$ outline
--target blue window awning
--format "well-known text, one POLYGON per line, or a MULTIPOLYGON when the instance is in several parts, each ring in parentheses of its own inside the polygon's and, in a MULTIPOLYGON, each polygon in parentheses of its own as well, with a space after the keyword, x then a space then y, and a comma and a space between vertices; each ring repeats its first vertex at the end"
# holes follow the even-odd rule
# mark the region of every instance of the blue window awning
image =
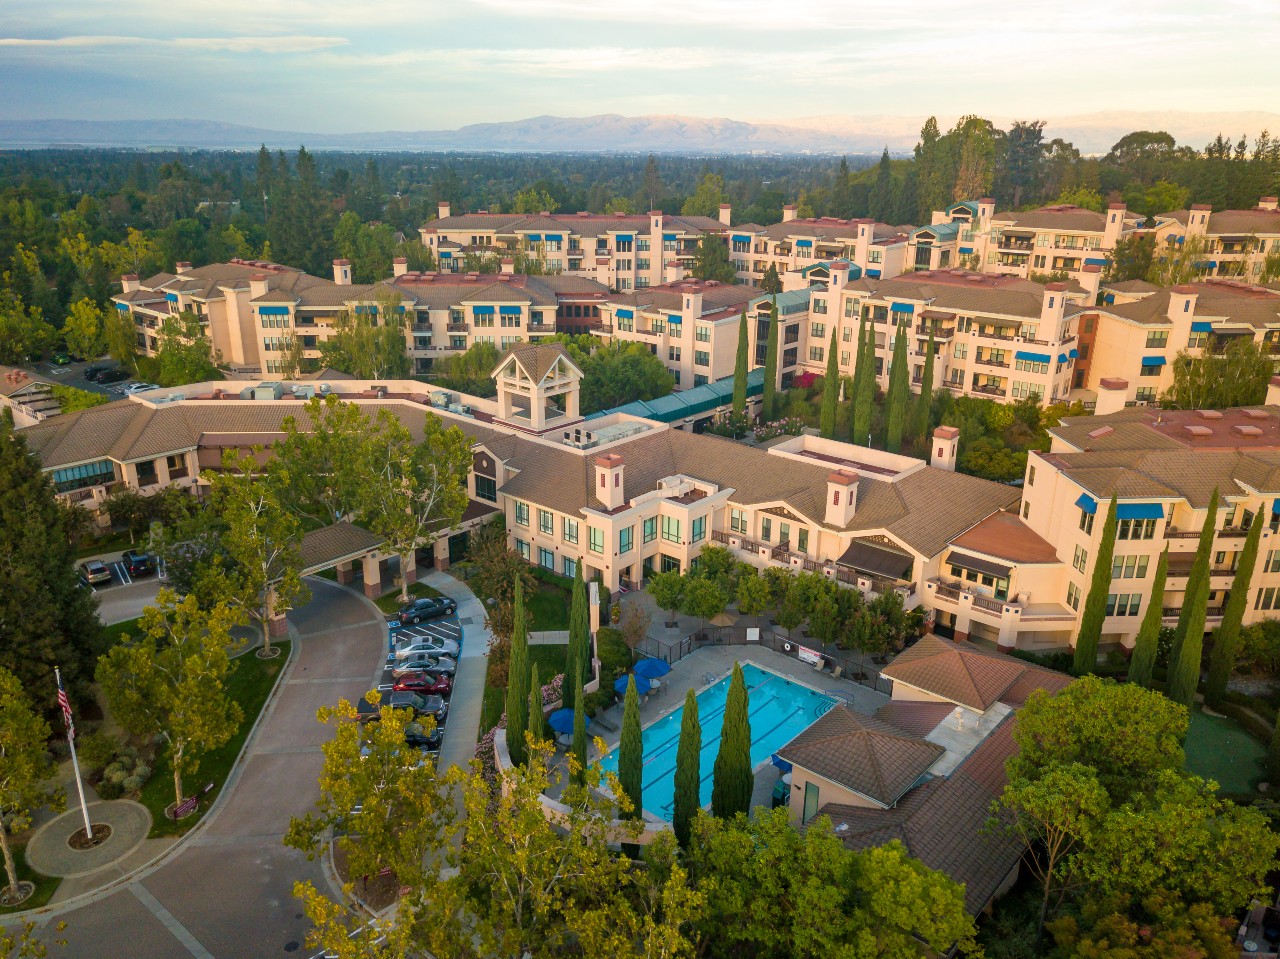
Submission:
POLYGON ((678 239, 678 234, 672 233, 663 233, 663 241, 674 241, 678 239))
POLYGON ((175 303, 178 302, 178 295, 174 293, 166 293, 165 297, 166 301, 175 303))
POLYGON ((1097 507, 1097 501, 1090 495, 1086 493, 1082 493, 1074 504, 1084 512, 1091 515, 1096 513, 1097 507))
POLYGON ((1052 356, 1048 354, 1035 353, 1027 351, 1017 351, 1015 354, 1015 359, 1020 360, 1038 363, 1048 363, 1052 362, 1052 356))
POLYGON ((1178 236, 1176 239, 1176 243, 1179 244, 1183 244, 1185 240, 1185 236, 1178 236))
POLYGON ((1115 297, 1113 293, 1108 293, 1103 296, 1103 301, 1108 304, 1114 304, 1115 301, 1115 297))
POLYGON ((1165 365, 1167 361, 1165 357, 1161 356, 1144 356, 1141 361, 1141 365, 1144 367, 1157 367, 1165 365))
POLYGON ((1212 332, 1212 325, 1210 321, 1193 321, 1190 327, 1192 332, 1212 332))
POLYGON ((880 278, 881 274, 881 269, 877 268, 873 269, 870 268, 866 270, 867 276, 871 278, 880 278))
POLYGON ((258 309, 259 315, 288 315, 289 311, 288 307, 280 306, 263 306, 258 309))
POLYGON ((447 251, 440 251, 439 255, 441 259, 452 259, 452 253, 447 251))
POLYGON ((967 255, 972 255, 974 252, 974 248, 967 246, 961 246, 958 251, 960 254, 967 255))
POLYGON ((1060 353, 1058 357, 1058 363, 1064 363, 1068 362, 1068 356, 1064 353, 1060 353))
POLYGON ((122 303, 117 303, 116 307, 119 311, 128 312, 129 308, 128 304, 122 303))
POLYGON ((1118 519, 1162 519, 1164 515, 1162 503, 1119 503, 1116 514, 1118 519))
POLYGON ((634 319, 634 314, 631 309, 618 309, 614 312, 616 317, 622 319, 634 319))
POLYGON ((615 238, 616 242, 632 242, 634 238, 634 234, 617 234, 615 238))
POLYGON ((914 313, 915 306, 912 304, 900 302, 895 302, 891 304, 891 311, 893 312, 914 313))
POLYGON ((499 313, 503 315, 520 315, 522 311, 519 306, 499 306, 499 313))
POLYGON ((1105 266, 1108 261, 1104 258, 1085 258, 1085 265, 1094 265, 1105 266))
POLYGON ((495 310, 493 306, 474 306, 473 311, 474 315, 490 315, 494 314, 495 310))
POLYGON ((355 314, 368 314, 377 315, 379 307, 370 305, 357 305, 354 309, 355 314))
POLYGON ((1280 497, 1273 500, 1272 508, 1272 512, 1275 513, 1280 514, 1280 497))
POLYGON ((534 243, 538 243, 542 241, 542 234, 532 234, 527 234, 527 238, 529 242, 534 243))
POLYGON ((1070 358, 1075 359, 1079 358, 1079 351, 1074 348, 1069 350, 1068 354, 1070 358))
POLYGON ((814 242, 810 239, 798 239, 795 245, 798 247, 812 247, 814 242))
POLYGON ((543 239, 548 242, 562 242, 564 236, 560 234, 546 234, 543 239))
POLYGON ((750 244, 753 238, 749 235, 733 235, 732 240, 736 243, 743 243, 750 244))

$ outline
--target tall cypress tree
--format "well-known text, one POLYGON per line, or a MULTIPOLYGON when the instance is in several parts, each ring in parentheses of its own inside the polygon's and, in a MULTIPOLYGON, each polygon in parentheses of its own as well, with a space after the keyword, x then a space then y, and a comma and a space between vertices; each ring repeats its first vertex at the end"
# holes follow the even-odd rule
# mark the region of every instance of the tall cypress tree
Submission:
POLYGON ((887 403, 886 448, 893 453, 900 453, 910 394, 907 344, 909 339, 908 329, 905 324, 896 324, 895 329, 895 340, 889 380, 887 403))
POLYGON ((1168 693, 1169 698, 1189 708, 1193 703, 1196 690, 1199 685, 1208 597, 1210 590, 1210 565, 1219 491, 1215 488, 1211 498, 1195 559, 1179 618, 1178 630, 1181 635, 1175 634, 1175 654, 1171 659, 1168 693))
POLYGON ((894 211, 894 197, 893 182, 890 158, 886 147, 879 162, 876 178, 870 194, 870 216, 876 220, 887 221, 891 218, 894 211))
POLYGON ((580 693, 585 681, 580 662, 576 673, 575 686, 579 693, 575 700, 572 745, 572 754, 576 762, 576 769, 573 775, 573 781, 577 784, 582 786, 585 782, 585 774, 587 762, 587 745, 584 697, 580 693))
POLYGON ((853 391, 851 417, 851 437, 853 444, 870 446, 869 436, 873 404, 876 388, 874 338, 874 326, 868 323, 865 316, 860 325, 859 342, 853 391))
POLYGON ((1109 505, 1094 563, 1091 585, 1088 593, 1077 639, 1073 664, 1073 673, 1078 676, 1086 675, 1096 668, 1101 633, 1106 614, 1106 603, 1112 580, 1112 563, 1117 523, 1116 514, 1118 509, 1114 494, 1109 505))
POLYGON ((688 848, 692 823, 700 807, 700 770, 701 730, 698 714, 698 702, 691 688, 686 692, 680 735, 677 747, 673 802, 673 830, 682 848, 688 848))
POLYGON ((528 734, 536 742, 544 742, 548 739, 545 721, 545 717, 539 673, 536 662, 531 669, 528 704, 528 734))
POLYGON ((749 813, 754 781, 750 758, 751 735, 750 731, 748 693, 740 664, 735 664, 726 700, 720 744, 713 770, 712 813, 719 818, 731 818, 739 812, 749 813))
POLYGON ((837 326, 833 326, 828 351, 828 357, 824 383, 823 401, 821 409, 820 430, 822 437, 834 439, 835 433, 840 387, 840 378, 837 349, 837 326))
POLYGON ((745 414, 747 398, 747 379, 749 367, 749 344, 747 310, 744 305, 740 321, 732 397, 732 413, 737 414, 745 414))
POLYGON ((524 611, 521 577, 517 576, 515 582, 513 605, 514 628, 512 632, 506 697, 507 739, 511 760, 518 765, 524 765, 527 757, 525 734, 528 724, 528 708, 530 681, 527 627, 524 611))
POLYGON ((934 335, 931 328, 928 337, 925 362, 923 367, 920 393, 914 402, 912 422, 910 432, 920 450, 926 451, 930 448, 929 437, 930 412, 932 396, 935 358, 934 354, 935 346, 934 335))
POLYGON ((1239 649, 1243 616, 1247 607, 1249 587, 1256 563, 1262 527, 1265 525, 1261 514, 1255 516, 1240 557, 1224 611, 1222 623, 1216 631, 1214 645, 1210 659, 1210 669, 1205 691, 1206 700, 1212 707, 1222 701, 1239 649))
POLYGON ((575 684, 575 678, 586 675, 590 650, 590 622, 586 587, 582 572, 582 562, 576 564, 569 621, 569 641, 566 660, 563 701, 567 707, 574 707, 581 696, 581 683, 575 684))
POLYGON ((638 696, 633 675, 629 678, 627 690, 624 700, 623 718, 619 748, 618 776, 622 791, 629 797, 634 808, 627 818, 641 819, 642 809, 642 787, 643 749, 638 696))
POLYGON ((1150 599, 1137 635, 1128 671, 1128 682, 1150 688, 1158 649, 1159 636, 1162 626, 1164 593, 1168 562, 1168 548, 1161 553, 1155 572, 1150 599))
MULTIPOLYGON (((1179 659, 1182 645, 1187 634, 1190 618, 1194 616, 1195 612, 1187 601, 1199 588, 1198 580, 1202 574, 1207 581, 1215 527, 1218 498, 1218 491, 1215 487, 1211 497, 1184 595, 1184 599, 1176 627, 1169 661, 1171 679, 1175 665, 1179 659)), ((1204 613, 1199 616, 1203 627, 1204 613)))
POLYGON ((779 325, 776 295, 771 304, 769 319, 765 368, 762 418, 767 422, 776 417, 776 378, 777 380, 779 325))

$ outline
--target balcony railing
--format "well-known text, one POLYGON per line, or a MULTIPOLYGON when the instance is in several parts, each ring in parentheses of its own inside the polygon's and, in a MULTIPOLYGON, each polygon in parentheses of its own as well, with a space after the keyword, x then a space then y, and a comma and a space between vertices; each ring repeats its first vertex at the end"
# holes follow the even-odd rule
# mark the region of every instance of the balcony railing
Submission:
POLYGON ((470 327, 466 322, 460 323, 449 322, 446 327, 447 332, 454 333, 464 333, 469 332, 470 327))
MULTIPOLYGON (((1181 607, 1162 607, 1162 614, 1164 619, 1177 619, 1180 615, 1181 611, 1181 607)), ((1223 607, 1207 607, 1206 612, 1206 618, 1221 618, 1223 614, 1223 607)))
POLYGON ((1006 360, 998 360, 981 357, 975 357, 974 362, 981 365, 995 367, 1008 368, 1010 363, 1006 360))
MULTIPOLYGON (((1166 538, 1177 539, 1185 539, 1198 538, 1201 534, 1201 530, 1183 530, 1173 527, 1169 527, 1166 532, 1166 538)), ((1249 530, 1239 527, 1227 527, 1216 531, 1217 538, 1243 538, 1247 536, 1249 530)))
POLYGON ((997 249, 1024 252, 1030 252, 1033 248, 1033 243, 1029 240, 1015 240, 1006 238, 1001 240, 997 249))
POLYGON ((995 331, 986 331, 976 330, 975 333, 978 337, 1006 341, 1010 341, 1015 338, 1013 334, 1008 334, 995 331))
POLYGON ((993 612, 999 613, 1003 612, 1004 602, 978 595, 973 595, 973 605, 978 608, 993 612))
POLYGON ((986 385, 972 387, 972 392, 994 396, 1006 396, 1006 388, 986 385))
POLYGON ((1020 338, 1022 342, 1027 344, 1042 345, 1050 345, 1048 340, 1033 338, 1024 336, 1020 338))
POLYGON ((924 324, 916 324, 915 331, 918 335, 927 336, 931 333, 937 338, 950 338, 954 336, 955 330, 951 327, 942 328, 936 327, 931 327, 924 324))

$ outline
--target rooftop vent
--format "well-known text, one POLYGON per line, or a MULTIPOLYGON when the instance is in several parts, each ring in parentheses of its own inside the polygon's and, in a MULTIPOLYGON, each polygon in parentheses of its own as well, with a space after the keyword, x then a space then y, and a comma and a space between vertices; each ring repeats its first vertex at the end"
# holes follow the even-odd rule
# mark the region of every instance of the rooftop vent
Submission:
POLYGON ((1265 420, 1270 419, 1270 415, 1266 410, 1258 409, 1249 409, 1243 411, 1245 416, 1257 420, 1265 420))
POLYGON ((1217 410, 1198 410, 1197 414, 1201 419, 1208 420, 1218 420, 1222 419, 1222 412, 1217 410))
POLYGON ((1247 424, 1238 424, 1233 427, 1233 431, 1242 436, 1251 437, 1261 436, 1263 432, 1259 427, 1247 424))
POLYGON ((1114 432, 1114 428, 1110 426, 1103 426, 1087 433, 1087 436, 1092 439, 1100 438, 1108 435, 1114 432))
POLYGON ((1186 425, 1183 428, 1186 433, 1193 438, 1199 438, 1208 437, 1213 435, 1213 430, 1208 427, 1197 425, 1186 425))

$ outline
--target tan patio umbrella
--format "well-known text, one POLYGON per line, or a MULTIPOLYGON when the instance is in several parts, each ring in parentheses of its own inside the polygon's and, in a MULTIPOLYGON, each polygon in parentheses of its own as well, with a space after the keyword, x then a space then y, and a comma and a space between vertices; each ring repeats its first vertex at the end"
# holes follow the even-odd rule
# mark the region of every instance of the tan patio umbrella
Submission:
POLYGON ((719 627, 729 627, 736 623, 738 617, 727 612, 722 612, 709 621, 711 625, 719 627))

